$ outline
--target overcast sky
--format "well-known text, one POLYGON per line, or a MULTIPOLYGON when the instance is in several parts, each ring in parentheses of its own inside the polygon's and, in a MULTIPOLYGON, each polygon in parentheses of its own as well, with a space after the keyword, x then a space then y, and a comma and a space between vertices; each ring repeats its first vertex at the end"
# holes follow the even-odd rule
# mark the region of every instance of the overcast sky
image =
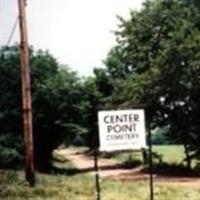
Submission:
MULTIPOLYGON (((93 67, 102 67, 102 62, 109 50, 115 43, 115 37, 112 31, 117 29, 118 20, 116 18, 116 14, 128 18, 129 10, 132 9, 137 10, 141 8, 142 3, 145 0, 27 0, 27 17, 28 23, 29 43, 37 49, 40 48, 44 50, 48 49, 59 62, 63 64, 67 64, 74 70, 78 71, 80 75, 88 76, 92 74, 93 67)), ((5 45, 7 41, 13 25, 18 13, 17 0, 0 0, 0 44, 5 45)), ((18 28, 17 29, 11 43, 12 44, 17 41, 19 41, 18 28)))

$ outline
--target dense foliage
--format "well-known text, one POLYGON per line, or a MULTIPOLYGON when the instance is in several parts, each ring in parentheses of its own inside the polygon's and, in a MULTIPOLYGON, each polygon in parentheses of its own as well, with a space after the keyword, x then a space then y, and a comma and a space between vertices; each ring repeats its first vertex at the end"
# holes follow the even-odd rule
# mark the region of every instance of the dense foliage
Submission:
MULTIPOLYGON (((84 128, 80 127, 78 122, 82 122, 80 114, 84 108, 81 107, 82 95, 80 81, 75 72, 73 72, 67 68, 61 68, 57 62, 48 52, 40 51, 35 52, 33 49, 30 49, 30 64, 31 68, 32 90, 34 141, 36 162, 38 167, 46 167, 49 163, 52 150, 58 146, 64 140, 68 143, 72 141, 76 134, 80 134, 85 131, 84 128)), ((20 71, 18 46, 2 48, 1 50, 0 65, 0 89, 1 93, 0 100, 0 116, 1 120, 0 139, 0 164, 5 166, 13 164, 13 160, 20 158, 22 159, 23 146, 22 139, 22 111, 20 71)))
POLYGON ((106 60, 107 70, 108 75, 112 78, 115 84, 113 97, 114 103, 122 106, 133 107, 145 107, 147 112, 147 118, 151 123, 151 127, 167 127, 169 136, 179 143, 184 143, 189 167, 190 159, 194 156, 200 158, 200 137, 199 133, 200 127, 200 109, 199 105, 200 97, 200 14, 200 8, 197 1, 177 0, 155 0, 153 1, 146 1, 143 8, 140 12, 131 11, 129 19, 120 18, 120 24, 119 29, 116 33, 117 39, 117 44, 110 52, 106 60))

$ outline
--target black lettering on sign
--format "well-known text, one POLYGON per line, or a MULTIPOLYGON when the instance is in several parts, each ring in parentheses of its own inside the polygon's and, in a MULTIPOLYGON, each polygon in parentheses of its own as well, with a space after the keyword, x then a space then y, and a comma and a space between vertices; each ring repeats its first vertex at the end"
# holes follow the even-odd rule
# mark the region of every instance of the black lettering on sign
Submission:
POLYGON ((107 123, 109 123, 108 118, 110 116, 105 116, 104 118, 104 122, 107 123))
POLYGON ((137 114, 122 114, 120 115, 106 115, 103 120, 104 120, 104 123, 108 124, 112 124, 117 123, 115 124, 128 123, 139 122, 139 115, 137 114))
POLYGON ((121 133, 117 133, 113 134, 109 134, 106 136, 106 140, 108 141, 119 140, 127 140, 134 139, 138 139, 139 137, 138 133, 133 134, 131 133, 127 133, 119 134, 121 133))
POLYGON ((132 132, 136 131, 136 128, 137 124, 135 123, 131 124, 121 124, 123 125, 119 124, 113 125, 108 125, 107 128, 107 132, 110 133, 115 132, 113 133, 126 132, 132 132))

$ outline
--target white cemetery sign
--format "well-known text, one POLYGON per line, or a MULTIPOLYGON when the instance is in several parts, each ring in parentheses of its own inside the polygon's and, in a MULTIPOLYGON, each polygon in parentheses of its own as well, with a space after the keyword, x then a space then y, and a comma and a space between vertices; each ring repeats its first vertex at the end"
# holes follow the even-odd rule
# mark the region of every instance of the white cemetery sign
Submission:
POLYGON ((112 151, 121 150, 138 149, 145 148, 146 146, 145 122, 144 110, 142 109, 136 109, 132 110, 127 110, 105 111, 99 111, 98 114, 99 129, 100 143, 100 151, 112 151))

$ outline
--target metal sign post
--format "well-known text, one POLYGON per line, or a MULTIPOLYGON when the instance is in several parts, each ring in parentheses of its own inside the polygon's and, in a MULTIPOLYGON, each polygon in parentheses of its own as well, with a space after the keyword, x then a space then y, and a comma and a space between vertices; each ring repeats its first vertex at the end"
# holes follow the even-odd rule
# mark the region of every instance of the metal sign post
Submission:
POLYGON ((153 168, 152 155, 152 141, 150 123, 147 119, 146 121, 147 121, 148 140, 149 148, 149 160, 148 158, 149 164, 149 174, 150 172, 149 182, 150 196, 150 200, 154 200, 154 192, 153 177, 153 171, 152 166, 153 168))
POLYGON ((99 176, 98 160, 98 148, 95 148, 94 155, 94 161, 95 175, 96 190, 96 195, 95 196, 96 200, 100 200, 100 191, 101 193, 100 189, 99 176))

